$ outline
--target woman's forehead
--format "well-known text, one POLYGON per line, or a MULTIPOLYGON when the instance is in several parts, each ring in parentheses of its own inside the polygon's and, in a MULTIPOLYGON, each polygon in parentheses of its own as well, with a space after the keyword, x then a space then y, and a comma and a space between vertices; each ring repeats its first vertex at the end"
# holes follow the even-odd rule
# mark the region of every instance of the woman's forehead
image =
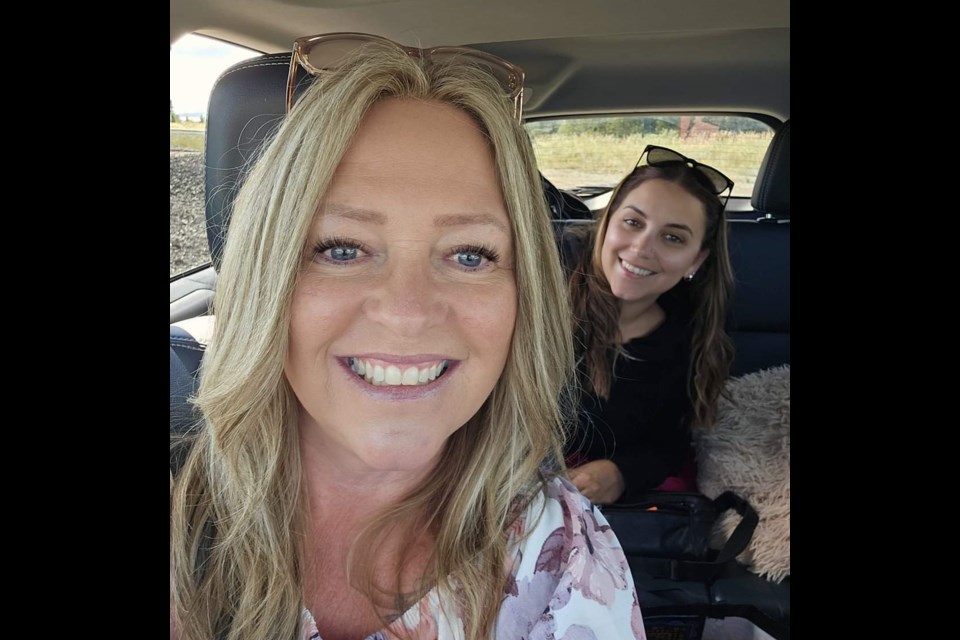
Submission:
POLYGON ((493 154, 485 137, 466 113, 449 105, 433 101, 387 99, 378 103, 368 113, 337 170, 324 200, 327 205, 386 214, 394 210, 411 216, 419 210, 434 216, 496 216, 506 225, 507 218, 493 154))

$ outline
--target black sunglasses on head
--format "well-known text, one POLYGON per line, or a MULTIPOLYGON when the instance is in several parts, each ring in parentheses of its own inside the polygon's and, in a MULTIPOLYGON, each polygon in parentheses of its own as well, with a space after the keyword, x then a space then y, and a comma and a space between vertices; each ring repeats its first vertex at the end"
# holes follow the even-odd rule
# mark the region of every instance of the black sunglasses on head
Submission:
POLYGON ((640 166, 645 157, 648 166, 665 166, 679 163, 696 170, 705 178, 712 187, 714 194, 719 195, 729 190, 723 204, 725 208, 734 184, 732 180, 711 166, 703 164, 678 152, 668 148, 655 145, 647 145, 639 158, 635 169, 640 166))

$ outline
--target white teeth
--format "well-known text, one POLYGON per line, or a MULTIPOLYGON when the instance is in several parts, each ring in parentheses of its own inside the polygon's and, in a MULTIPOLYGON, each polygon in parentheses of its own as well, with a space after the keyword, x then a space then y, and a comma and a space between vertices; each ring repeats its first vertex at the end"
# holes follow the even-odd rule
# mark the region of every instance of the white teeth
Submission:
POLYGON ((640 276, 646 276, 653 275, 655 272, 635 266, 621 259, 621 264, 625 270, 640 276))
POLYGON ((419 368, 415 366, 409 366, 404 369, 394 365, 385 366, 354 358, 349 358, 348 363, 352 371, 374 386, 416 386, 430 383, 447 369, 447 361, 442 361, 429 367, 419 368))
POLYGON ((398 367, 391 365, 385 368, 385 378, 384 380, 385 384, 393 386, 400 385, 402 382, 402 373, 398 367))
POLYGON ((410 386, 418 384, 419 374, 417 367, 410 367, 403 371, 402 380, 402 384, 406 386, 410 386))

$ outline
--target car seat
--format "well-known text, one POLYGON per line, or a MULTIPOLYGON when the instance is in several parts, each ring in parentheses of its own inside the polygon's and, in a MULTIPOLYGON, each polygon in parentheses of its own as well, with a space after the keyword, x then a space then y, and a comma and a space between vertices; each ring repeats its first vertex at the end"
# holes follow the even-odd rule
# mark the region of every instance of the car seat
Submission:
POLYGON ((790 121, 786 120, 776 131, 762 162, 751 200, 754 213, 730 218, 729 239, 730 254, 735 280, 735 287, 728 314, 727 329, 734 343, 736 352, 731 371, 732 377, 790 363, 790 121))

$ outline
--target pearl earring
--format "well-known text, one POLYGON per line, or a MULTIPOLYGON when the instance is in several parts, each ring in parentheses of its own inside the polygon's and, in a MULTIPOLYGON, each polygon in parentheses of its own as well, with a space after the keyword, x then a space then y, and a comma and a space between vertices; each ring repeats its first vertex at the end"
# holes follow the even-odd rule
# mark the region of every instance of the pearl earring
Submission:
POLYGON ((695 271, 683 277, 685 278, 684 279, 691 282, 697 272, 695 271))

